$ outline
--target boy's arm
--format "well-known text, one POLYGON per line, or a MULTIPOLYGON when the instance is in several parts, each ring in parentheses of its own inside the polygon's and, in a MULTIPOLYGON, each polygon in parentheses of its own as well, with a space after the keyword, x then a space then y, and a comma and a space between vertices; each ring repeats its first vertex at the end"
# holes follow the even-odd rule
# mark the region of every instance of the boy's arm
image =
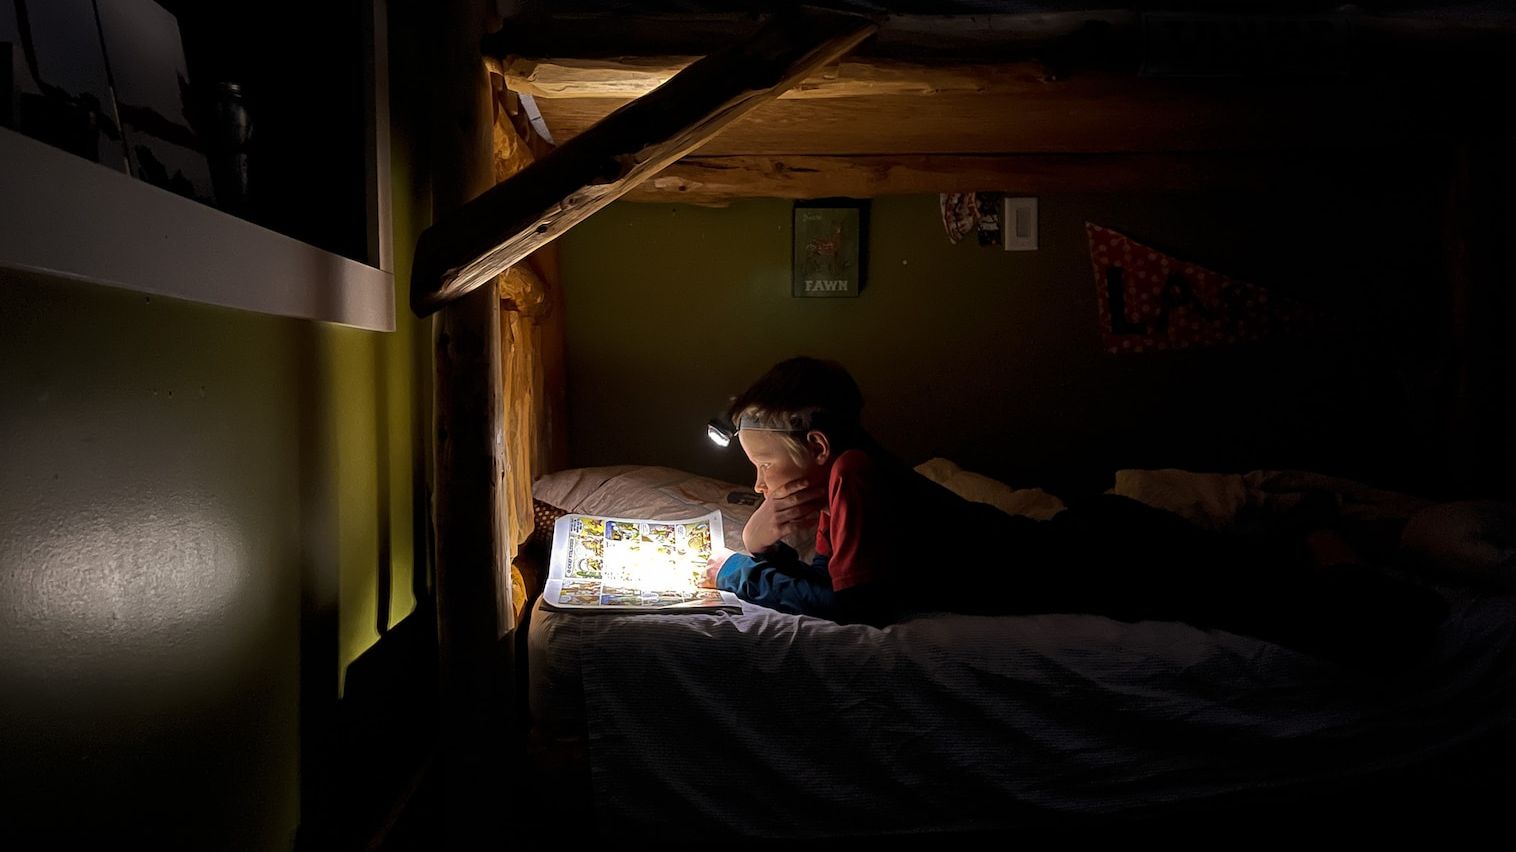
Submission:
POLYGON ((901 497, 888 472, 867 454, 850 452, 838 459, 829 482, 830 521, 827 532, 832 552, 828 569, 836 599, 835 619, 840 623, 862 623, 881 628, 897 621, 907 613, 901 587, 920 566, 911 563, 904 538, 908 529, 904 514, 895 501, 901 497))
POLYGON ((832 591, 823 556, 817 557, 817 564, 805 565, 792 547, 780 542, 752 557, 738 553, 728 558, 716 575, 716 587, 734 593, 744 600, 784 612, 834 618, 837 603, 832 591))
POLYGON ((840 592, 849 591, 870 592, 855 597, 874 599, 873 591, 905 580, 907 572, 920 567, 907 564, 903 544, 907 531, 890 485, 872 460, 860 453, 850 453, 839 459, 832 473, 829 490, 830 518, 828 537, 831 548, 829 571, 833 587, 840 592))
POLYGON ((726 561, 716 576, 716 587, 736 594, 742 599, 784 612, 822 617, 844 624, 861 623, 881 628, 899 619, 900 613, 893 596, 884 593, 881 586, 866 584, 838 592, 831 590, 827 557, 818 555, 810 566, 803 563, 792 549, 782 543, 756 558, 736 553, 726 561))

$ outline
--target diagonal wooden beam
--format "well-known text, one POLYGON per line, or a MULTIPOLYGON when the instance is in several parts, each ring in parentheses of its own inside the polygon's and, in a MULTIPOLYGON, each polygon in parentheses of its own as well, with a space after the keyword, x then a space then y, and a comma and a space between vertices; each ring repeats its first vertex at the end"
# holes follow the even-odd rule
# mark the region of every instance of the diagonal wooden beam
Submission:
POLYGON ((746 41, 691 64, 659 88, 625 106, 526 169, 479 196, 422 233, 414 258, 410 301, 414 312, 423 317, 478 287, 668 165, 700 146, 724 127, 851 50, 877 29, 873 22, 860 16, 815 9, 801 9, 778 14, 746 41))
MULTIPOLYGON (((1047 89, 1052 73, 1043 63, 1032 61, 996 64, 950 64, 929 65, 885 59, 857 58, 826 66, 778 96, 783 99, 970 93, 1023 94, 1047 89)), ((694 61, 694 57, 531 58, 511 55, 498 62, 500 76, 511 90, 538 98, 636 98, 656 89, 694 61)))

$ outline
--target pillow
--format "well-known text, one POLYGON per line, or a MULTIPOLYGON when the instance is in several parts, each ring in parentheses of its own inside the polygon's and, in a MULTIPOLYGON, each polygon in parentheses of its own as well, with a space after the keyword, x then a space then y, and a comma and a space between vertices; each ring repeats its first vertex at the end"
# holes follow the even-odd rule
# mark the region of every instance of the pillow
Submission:
POLYGON ((1491 501, 1461 501, 1431 505, 1415 513, 1406 523, 1401 536, 1401 543, 1406 553, 1427 567, 1446 576, 1476 585, 1507 592, 1516 592, 1516 504, 1491 501))
POLYGON ((577 512, 582 503, 589 499, 609 481, 625 474, 646 469, 638 466, 627 465, 608 467, 574 468, 549 474, 539 478, 533 485, 533 499, 570 512, 577 512))
POLYGON ((1225 529, 1231 527, 1249 504, 1249 489, 1243 477, 1235 474, 1200 473, 1174 469, 1146 470, 1125 469, 1116 471, 1114 484, 1108 493, 1124 496, 1150 506, 1177 514, 1195 524, 1210 529, 1225 529))
POLYGON ((1060 499, 1040 489, 1017 489, 984 475, 964 470, 951 460, 935 458, 916 466, 916 471, 967 500, 989 504, 1009 514, 1027 516, 1042 520, 1052 517, 1066 507, 1060 499))
POLYGON ((1427 505, 1427 501, 1408 495, 1375 488, 1347 479, 1302 471, 1258 470, 1242 474, 1210 473, 1171 469, 1125 469, 1116 471, 1114 486, 1108 491, 1178 515, 1204 528, 1245 532, 1297 531, 1320 526, 1350 526, 1369 545, 1395 547, 1401 526, 1413 512, 1427 505))
MULTIPOLYGON (((617 517, 675 519, 697 516, 715 509, 721 511, 725 546, 732 551, 743 551, 742 531, 758 504, 757 495, 747 486, 664 467, 627 465, 610 467, 568 469, 539 478, 533 487, 534 503, 544 504, 554 519, 565 512, 617 517)), ((785 539, 807 559, 815 552, 813 531, 809 536, 798 534, 785 539)), ((552 524, 548 523, 542 539, 550 542, 552 524)))

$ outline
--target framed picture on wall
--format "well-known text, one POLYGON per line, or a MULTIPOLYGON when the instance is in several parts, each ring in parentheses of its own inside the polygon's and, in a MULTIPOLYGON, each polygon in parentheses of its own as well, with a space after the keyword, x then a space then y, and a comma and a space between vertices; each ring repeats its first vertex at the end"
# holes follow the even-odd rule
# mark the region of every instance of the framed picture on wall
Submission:
POLYGON ((793 213, 792 296, 806 298, 856 297, 864 286, 865 240, 867 217, 867 202, 831 199, 796 203, 793 213))

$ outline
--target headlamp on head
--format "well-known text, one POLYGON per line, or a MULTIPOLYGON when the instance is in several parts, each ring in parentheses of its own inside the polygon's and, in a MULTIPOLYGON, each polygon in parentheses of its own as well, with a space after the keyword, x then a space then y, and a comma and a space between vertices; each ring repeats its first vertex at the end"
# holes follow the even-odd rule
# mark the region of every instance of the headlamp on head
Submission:
POLYGON ((758 414, 746 412, 739 416, 735 429, 724 418, 712 418, 707 425, 707 437, 719 447, 728 447, 735 435, 742 431, 756 431, 777 432, 795 435, 807 433, 816 427, 817 416, 820 410, 816 408, 808 408, 801 411, 781 414, 758 414))

